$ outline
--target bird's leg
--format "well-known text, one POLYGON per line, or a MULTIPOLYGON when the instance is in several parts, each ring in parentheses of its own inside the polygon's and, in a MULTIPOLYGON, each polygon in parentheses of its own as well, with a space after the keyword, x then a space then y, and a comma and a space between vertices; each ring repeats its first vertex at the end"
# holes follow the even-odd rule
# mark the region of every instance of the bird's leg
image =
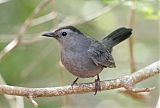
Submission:
POLYGON ((97 75, 97 79, 95 79, 95 94, 93 95, 96 95, 98 90, 101 91, 100 80, 99 75, 97 75))
POLYGON ((76 83, 79 78, 77 77, 73 82, 71 85, 72 87, 75 83, 76 85, 76 83))

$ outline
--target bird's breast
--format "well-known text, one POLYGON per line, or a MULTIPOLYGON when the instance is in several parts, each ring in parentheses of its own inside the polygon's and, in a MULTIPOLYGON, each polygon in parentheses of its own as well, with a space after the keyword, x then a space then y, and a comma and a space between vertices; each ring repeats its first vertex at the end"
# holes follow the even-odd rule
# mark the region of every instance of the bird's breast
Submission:
POLYGON ((91 59, 87 51, 80 52, 76 52, 68 50, 62 50, 61 53, 61 59, 62 63, 69 72, 78 77, 84 78, 93 77, 95 76, 102 71, 103 68, 100 66, 96 66, 91 59))

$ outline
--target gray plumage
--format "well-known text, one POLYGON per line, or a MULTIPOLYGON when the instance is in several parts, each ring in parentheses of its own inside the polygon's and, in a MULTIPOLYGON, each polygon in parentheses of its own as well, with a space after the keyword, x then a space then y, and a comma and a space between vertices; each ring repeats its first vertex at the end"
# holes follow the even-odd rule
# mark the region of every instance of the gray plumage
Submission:
MULTIPOLYGON (((62 47, 61 50, 61 59, 62 63, 66 68, 69 72, 78 77, 83 78, 93 77, 99 74, 103 69, 104 68, 108 68, 106 67, 112 68, 116 67, 115 64, 114 60, 111 54, 112 50, 113 47, 122 41, 128 38, 131 34, 132 29, 128 29, 123 27, 116 30, 103 39, 101 42, 94 39, 86 36, 77 29, 74 27, 70 26, 66 26, 57 30, 54 32, 46 33, 42 35, 44 36, 53 37, 58 40, 62 47)), ((98 78, 99 80, 99 75, 98 78)))

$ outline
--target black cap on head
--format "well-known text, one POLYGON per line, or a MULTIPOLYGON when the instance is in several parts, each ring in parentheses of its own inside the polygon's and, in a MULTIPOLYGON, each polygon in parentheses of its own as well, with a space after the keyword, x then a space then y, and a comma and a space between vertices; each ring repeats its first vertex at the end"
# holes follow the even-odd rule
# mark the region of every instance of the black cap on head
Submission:
POLYGON ((80 34, 84 34, 81 32, 76 28, 72 26, 67 26, 60 28, 54 32, 64 29, 69 29, 80 34))

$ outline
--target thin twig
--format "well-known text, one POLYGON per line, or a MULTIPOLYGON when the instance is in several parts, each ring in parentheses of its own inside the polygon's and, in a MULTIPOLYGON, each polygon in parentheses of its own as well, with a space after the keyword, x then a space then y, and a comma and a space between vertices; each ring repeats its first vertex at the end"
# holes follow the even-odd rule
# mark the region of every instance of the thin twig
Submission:
POLYGON ((7 45, 0 53, 0 61, 2 59, 10 52, 20 44, 21 40, 21 38, 31 24, 34 17, 38 15, 41 10, 52 0, 44 0, 41 2, 40 3, 35 9, 31 15, 32 16, 30 16, 26 19, 24 23, 20 29, 18 33, 18 36, 7 45))
MULTIPOLYGON (((68 17, 66 18, 55 27, 52 29, 55 29, 62 26, 69 25, 76 25, 88 22, 95 19, 96 18, 108 12, 109 12, 117 6, 118 5, 111 7, 105 7, 101 10, 97 12, 92 14, 93 15, 89 15, 83 19, 72 17, 68 17)), ((18 44, 19 40, 21 45, 32 44, 41 40, 43 39, 45 39, 39 36, 36 37, 27 39, 22 38, 24 39, 17 40, 19 39, 17 38, 14 39, 18 41, 17 42, 15 45, 12 46, 14 47, 9 50, 7 51, 9 52, 5 51, 5 47, 0 53, 0 60, 5 57, 8 53, 16 47, 18 46, 15 46, 19 44, 19 42, 18 44)), ((34 22, 29 25, 31 26, 35 26, 35 25, 43 23, 54 18, 55 18, 56 14, 57 13, 51 12, 51 13, 46 15, 46 16, 35 19, 34 18, 32 22, 34 22), (50 17, 52 16, 52 18, 50 18, 48 19, 49 15, 50 17), (54 14, 53 17, 51 14, 54 14), (47 18, 48 20, 46 20, 47 18)), ((0 40, 0 41, 5 42, 7 42, 11 40, 13 38, 9 39, 11 38, 5 38, 9 36, 6 36, 1 39, 0 40)), ((34 34, 37 35, 39 34, 34 34)), ((10 35, 9 37, 11 37, 10 35)))
POLYGON ((117 5, 110 7, 109 6, 105 7, 104 7, 100 10, 87 16, 83 18, 76 17, 70 16, 67 17, 60 23, 55 27, 52 29, 58 29, 56 28, 62 27, 68 25, 77 25, 85 23, 91 21, 100 16, 105 14, 106 13, 110 12, 112 10, 118 6, 117 5))
MULTIPOLYGON (((135 72, 136 70, 136 66, 134 58, 133 49, 133 37, 131 36, 128 41, 129 47, 129 52, 130 60, 130 64, 131 72, 135 72)), ((132 3, 130 7, 131 7, 129 14, 128 21, 128 26, 129 28, 133 28, 135 20, 135 14, 136 4, 136 0, 132 0, 131 3, 132 3)))
POLYGON ((33 96, 28 96, 29 101, 35 106, 33 107, 38 107, 38 103, 33 99, 33 96))
POLYGON ((120 88, 119 93, 123 93, 123 95, 128 96, 135 100, 143 102, 146 102, 147 103, 150 98, 149 96, 149 92, 148 92, 134 93, 123 89, 122 91, 120 88))
POLYGON ((53 11, 54 12, 50 12, 50 13, 43 16, 39 17, 35 19, 33 19, 33 22, 32 20, 33 23, 32 22, 31 27, 41 24, 42 24, 51 20, 55 19, 57 17, 57 13, 53 11))
MULTIPOLYGON (((24 104, 23 97, 16 96, 8 95, 4 95, 4 96, 8 102, 11 108, 24 108, 24 104)), ((2 77, 0 73, 0 84, 4 84, 5 86, 6 83, 2 77)))
MULTIPOLYGON (((84 93, 93 92, 95 91, 95 83, 93 82, 89 82, 91 83, 83 83, 72 86, 68 85, 68 86, 55 87, 45 88, 30 88, 20 87, 5 85, 0 85, 0 94, 4 94, 22 96, 29 97, 32 103, 33 103, 36 105, 35 103, 37 102, 33 101, 33 98, 42 97, 60 96, 62 96, 72 94, 80 94, 84 93)), ((142 90, 144 91, 139 91, 140 89, 137 89, 137 90, 133 88, 134 84, 138 83, 150 77, 160 73, 160 61, 158 61, 142 69, 135 72, 130 75, 123 76, 119 78, 115 79, 108 80, 102 81, 100 82, 101 86, 101 91, 113 89, 122 88, 122 87, 125 88, 130 91, 135 92, 148 92, 151 90, 147 89, 141 89, 142 90)))

